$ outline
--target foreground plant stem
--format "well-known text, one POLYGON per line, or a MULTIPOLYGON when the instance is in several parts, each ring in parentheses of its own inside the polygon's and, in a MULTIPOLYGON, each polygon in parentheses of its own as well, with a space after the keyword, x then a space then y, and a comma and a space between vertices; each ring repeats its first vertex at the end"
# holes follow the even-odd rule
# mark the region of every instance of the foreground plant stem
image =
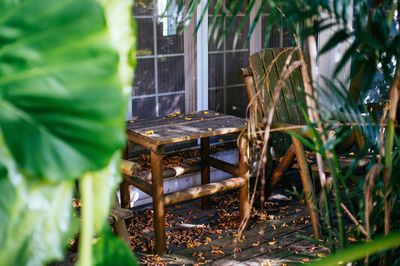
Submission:
POLYGON ((79 247, 78 266, 92 266, 92 239, 94 231, 93 228, 93 201, 92 180, 91 175, 86 174, 82 178, 80 185, 82 204, 81 226, 81 230, 79 247))
MULTIPOLYGON (((332 151, 325 149, 327 141, 318 112, 317 95, 315 90, 317 77, 318 73, 316 61, 317 57, 317 49, 315 35, 309 35, 307 38, 307 43, 309 52, 311 73, 311 77, 307 70, 306 60, 303 53, 300 51, 300 56, 303 66, 301 69, 306 96, 307 112, 311 123, 315 124, 320 134, 314 136, 315 143, 319 137, 321 146, 316 155, 319 175, 322 189, 326 189, 326 178, 323 165, 324 165, 323 156, 327 159, 333 175, 333 185, 335 193, 335 204, 338 222, 340 248, 343 248, 345 244, 345 239, 344 226, 342 216, 341 200, 340 198, 337 175, 340 170, 339 165, 332 151)), ((305 21, 306 27, 312 27, 313 23, 312 19, 310 19, 305 21)), ((300 50, 301 51, 299 42, 297 40, 297 45, 300 50)))
POLYGON ((390 180, 392 175, 393 159, 392 153, 394 144, 395 126, 397 107, 399 99, 400 83, 400 65, 398 61, 400 58, 397 58, 397 66, 394 80, 391 86, 390 93, 390 105, 388 122, 386 143, 385 150, 385 166, 386 170, 384 174, 385 198, 385 207, 384 205, 385 213, 385 222, 384 226, 385 234, 386 236, 390 231, 390 204, 391 200, 390 194, 391 190, 390 185, 390 180))

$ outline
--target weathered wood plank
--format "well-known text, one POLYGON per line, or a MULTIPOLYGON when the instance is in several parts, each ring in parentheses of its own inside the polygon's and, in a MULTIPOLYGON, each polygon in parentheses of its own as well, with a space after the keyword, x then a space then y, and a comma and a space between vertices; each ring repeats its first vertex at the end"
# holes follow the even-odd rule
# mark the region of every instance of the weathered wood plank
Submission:
POLYGON ((214 182, 207 184, 190 188, 185 190, 172 193, 165 195, 164 200, 165 205, 169 205, 184 201, 198 198, 211 195, 217 193, 241 187, 246 184, 246 180, 241 177, 232 177, 234 178, 229 178, 219 182, 214 182))
MULTIPOLYGON (((299 110, 297 109, 297 105, 296 98, 293 91, 291 78, 293 74, 286 79, 285 84, 282 89, 282 94, 284 98, 287 112, 288 112, 289 122, 296 125, 300 124, 300 119, 299 110)), ((286 62, 287 59, 290 53, 289 53, 288 49, 279 49, 277 48, 272 50, 273 54, 276 59, 276 65, 279 75, 282 76, 286 62)), ((300 70, 298 68, 295 72, 300 70)), ((289 61, 293 63, 293 60, 289 61)))
MULTIPOLYGON (((311 225, 298 224, 290 225, 294 220, 301 215, 305 215, 306 211, 302 208, 301 211, 290 214, 279 220, 268 221, 269 227, 264 224, 260 224, 251 228, 251 229, 244 231, 244 235, 246 236, 246 240, 242 242, 237 242, 237 247, 243 251, 249 249, 253 249, 254 251, 253 243, 258 242, 262 243, 266 242, 267 243, 285 235, 289 234, 310 226, 311 225), (282 225, 287 223, 288 227, 282 226, 282 225), (260 231, 265 232, 260 235, 260 231)), ((233 241, 234 237, 228 232, 221 238, 215 239, 206 246, 205 245, 192 249, 184 249, 173 252, 176 254, 188 257, 195 252, 204 252, 206 260, 214 260, 234 254, 235 245, 233 241), (216 246, 225 253, 223 254, 214 254, 210 253, 210 246, 216 246)))
MULTIPOLYGON (((290 77, 290 79, 292 86, 293 93, 295 98, 294 100, 296 104, 298 115, 299 113, 299 122, 296 124, 305 124, 305 121, 301 111, 303 107, 304 105, 305 107, 305 98, 306 96, 304 90, 304 86, 302 77, 300 69, 298 71, 294 71, 290 77)), ((299 56, 298 52, 294 52, 292 55, 292 62, 297 61, 299 60, 299 56)), ((290 56, 289 55, 291 51, 287 50, 289 51, 286 51, 286 56, 290 56)))
POLYGON ((217 113, 212 111, 202 111, 176 117, 160 117, 160 118, 132 121, 127 121, 127 130, 128 140, 154 150, 160 145, 169 144, 193 140, 195 139, 240 132, 245 128, 245 119, 229 115, 217 113))
POLYGON ((212 157, 210 157, 210 165, 215 168, 223 171, 229 173, 234 176, 239 176, 239 169, 238 167, 234 165, 216 158, 212 157))
MULTIPOLYGON (((197 161, 190 164, 182 166, 177 166, 169 168, 163 169, 163 178, 168 178, 181 176, 182 175, 200 171, 203 167, 203 163, 201 161, 197 161)), ((151 182, 151 174, 150 170, 136 175, 140 178, 146 181, 151 182)))
POLYGON ((288 247, 292 245, 301 241, 297 237, 294 233, 301 233, 306 234, 310 232, 310 225, 300 225, 294 230, 288 230, 287 234, 283 234, 276 237, 275 236, 275 240, 261 243, 257 246, 248 248, 238 253, 227 256, 222 257, 212 261, 211 265, 236 265, 241 262, 249 262, 254 263, 257 265, 264 260, 273 258, 280 259, 293 254, 292 252, 288 251, 288 247), (280 253, 284 250, 285 254, 280 253))
POLYGON ((152 194, 152 185, 148 182, 137 176, 132 176, 123 174, 124 182, 137 188, 149 195, 151 196, 152 194))

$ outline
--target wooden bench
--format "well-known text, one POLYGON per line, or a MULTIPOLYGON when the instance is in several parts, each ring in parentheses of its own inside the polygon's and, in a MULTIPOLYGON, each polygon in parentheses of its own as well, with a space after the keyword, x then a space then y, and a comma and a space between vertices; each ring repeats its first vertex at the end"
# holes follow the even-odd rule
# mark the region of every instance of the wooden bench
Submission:
POLYGON ((247 161, 247 152, 248 146, 246 137, 238 138, 239 148, 239 166, 233 165, 210 156, 210 137, 220 136, 228 134, 240 134, 246 125, 244 119, 211 111, 202 111, 184 115, 179 114, 170 116, 132 121, 127 121, 127 136, 129 141, 134 144, 139 145, 150 150, 151 162, 151 182, 147 178, 131 175, 124 175, 124 181, 121 186, 121 200, 123 208, 130 208, 130 201, 129 184, 134 186, 151 196, 153 200, 155 241, 155 247, 158 255, 163 255, 166 249, 165 228, 165 217, 164 206, 202 197, 202 208, 208 208, 208 196, 221 192, 234 189, 239 189, 239 209, 241 222, 250 215, 249 192, 249 177, 247 161), (186 171, 162 170, 162 163, 166 145, 200 139, 201 164, 197 167, 192 167, 190 171, 201 170, 201 185, 184 190, 164 195, 163 182, 164 177, 170 175, 175 176, 190 172, 186 171), (210 166, 234 175, 235 176, 219 182, 210 182, 210 166))

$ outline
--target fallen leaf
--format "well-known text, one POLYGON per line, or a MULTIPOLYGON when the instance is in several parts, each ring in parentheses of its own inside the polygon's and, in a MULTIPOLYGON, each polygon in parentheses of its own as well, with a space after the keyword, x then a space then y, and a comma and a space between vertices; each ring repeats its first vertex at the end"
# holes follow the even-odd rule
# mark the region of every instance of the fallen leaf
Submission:
POLYGON ((322 253, 318 253, 317 256, 317 257, 322 258, 326 256, 326 255, 322 253))
POLYGON ((185 120, 189 120, 189 121, 193 119, 190 117, 185 117, 185 120))
POLYGON ((237 247, 234 248, 234 253, 240 253, 242 251, 241 248, 237 247))
POLYGON ((267 243, 271 246, 276 244, 276 241, 270 241, 267 243))
POLYGON ((212 131, 212 128, 208 128, 208 131, 212 131))
POLYGON ((217 249, 219 250, 212 250, 211 252, 212 254, 221 255, 225 255, 225 253, 221 250, 217 249))
POLYGON ((209 114, 209 112, 207 111, 202 112, 205 114, 209 114))
POLYGON ((260 245, 260 241, 258 241, 251 244, 253 245, 251 246, 256 247, 260 245))
POLYGON ((144 134, 146 135, 150 135, 154 134, 154 130, 148 130, 150 131, 146 131, 144 134))

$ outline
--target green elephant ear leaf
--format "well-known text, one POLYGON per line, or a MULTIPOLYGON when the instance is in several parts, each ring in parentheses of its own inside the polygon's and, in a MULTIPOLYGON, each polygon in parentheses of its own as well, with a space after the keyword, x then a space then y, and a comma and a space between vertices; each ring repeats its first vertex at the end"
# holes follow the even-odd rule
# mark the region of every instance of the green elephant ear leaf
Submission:
POLYGON ((61 259, 63 256, 63 251, 68 237, 71 237, 76 225, 71 218, 72 214, 72 208, 71 204, 74 182, 70 180, 63 181, 53 184, 45 184, 40 180, 29 180, 25 178, 17 171, 16 166, 10 155, 6 150, 0 133, 0 246, 0 265, 42 265, 50 260, 61 259))
POLYGON ((0 18, 0 111, 0 128, 3 133, 5 144, 16 162, 18 168, 26 177, 52 181, 77 178, 84 172, 96 171, 105 167, 116 150, 122 147, 124 143, 123 121, 126 109, 126 103, 119 74, 119 54, 113 47, 104 12, 99 3, 88 0, 79 1, 73 0, 56 1, 50 0, 26 0, 14 1, 0 0, 1 11, 0 18))
POLYGON ((94 259, 93 264, 95 266, 106 266, 110 265, 117 266, 122 266, 129 265, 134 266, 138 265, 134 256, 132 252, 124 242, 120 239, 113 235, 108 225, 103 231, 100 238, 95 242, 93 249, 93 255, 94 259))
POLYGON ((0 0, 0 80, 0 265, 42 265, 52 260, 61 259, 66 242, 74 228, 71 207, 71 200, 76 179, 91 174, 93 178, 93 190, 100 201, 87 206, 96 210, 92 214, 96 220, 92 225, 97 232, 102 227, 109 210, 110 196, 119 179, 118 167, 119 151, 125 143, 124 121, 128 88, 132 75, 132 45, 134 40, 130 27, 130 1, 62 0, 0 0), (123 16, 117 17, 115 6, 128 8, 123 16))

